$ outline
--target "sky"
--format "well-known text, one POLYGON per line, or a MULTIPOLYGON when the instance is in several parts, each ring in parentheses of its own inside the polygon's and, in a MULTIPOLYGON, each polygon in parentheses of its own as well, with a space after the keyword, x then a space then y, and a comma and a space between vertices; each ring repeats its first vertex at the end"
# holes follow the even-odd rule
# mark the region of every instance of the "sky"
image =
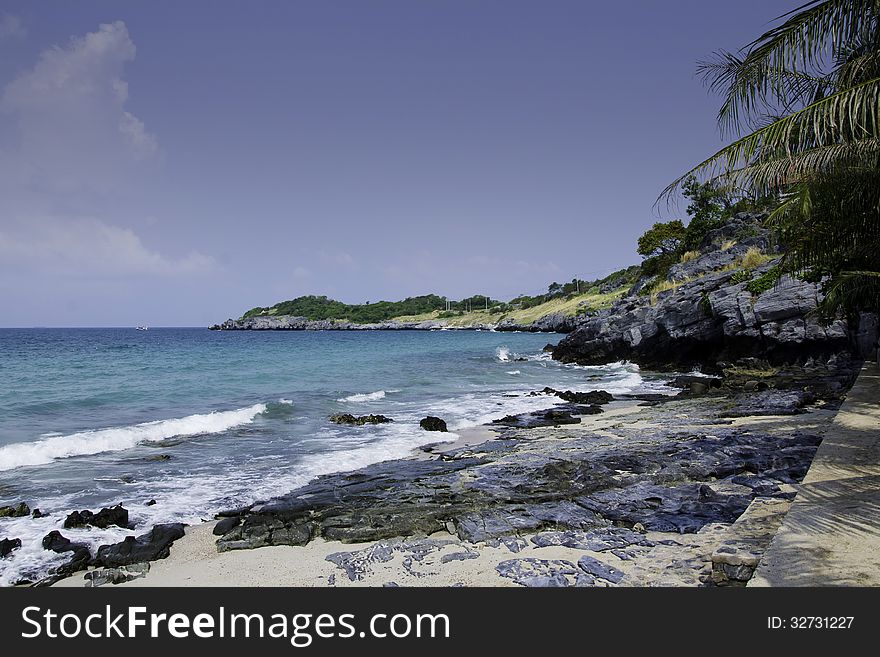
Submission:
POLYGON ((781 0, 644 0, 617 4, 587 0, 401 0, 124 2, 97 0, 33 2, 6 0, 0 6, 0 326, 204 326, 303 294, 322 294, 354 304, 431 293, 457 298, 483 293, 499 299, 543 292, 550 282, 592 278, 639 261, 635 241, 653 222, 682 217, 683 207, 654 206, 664 186, 722 145, 714 119, 719 105, 695 75, 695 63, 721 48, 739 49, 770 27, 773 19, 801 3, 781 0))

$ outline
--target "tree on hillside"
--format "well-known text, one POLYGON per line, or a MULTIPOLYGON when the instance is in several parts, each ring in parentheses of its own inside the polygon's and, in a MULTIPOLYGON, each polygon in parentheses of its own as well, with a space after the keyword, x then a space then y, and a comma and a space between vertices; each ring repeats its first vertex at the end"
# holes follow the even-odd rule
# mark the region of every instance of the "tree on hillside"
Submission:
POLYGON ((880 0, 812 0, 779 18, 781 22, 737 53, 719 52, 712 61, 700 63, 699 70, 711 90, 724 96, 718 119, 723 134, 733 135, 736 140, 690 170, 666 189, 666 196, 684 188, 692 177, 720 188, 741 190, 755 198, 771 196, 782 200, 767 221, 778 227, 788 248, 781 265, 784 271, 825 279, 823 310, 827 317, 841 309, 848 312, 880 308, 880 115, 880 0))
POLYGON ((686 233, 686 228, 679 219, 667 222, 657 222, 638 239, 638 253, 644 257, 667 256, 676 253, 686 233))

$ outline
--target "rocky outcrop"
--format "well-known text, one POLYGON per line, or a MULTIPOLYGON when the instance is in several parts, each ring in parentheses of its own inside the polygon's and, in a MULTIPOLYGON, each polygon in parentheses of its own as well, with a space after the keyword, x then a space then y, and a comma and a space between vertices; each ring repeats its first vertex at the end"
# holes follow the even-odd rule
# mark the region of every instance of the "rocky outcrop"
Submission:
MULTIPOLYGON (((210 330, 289 330, 293 331, 314 330, 343 330, 348 331, 361 330, 365 331, 378 330, 424 330, 455 329, 459 327, 450 327, 444 320, 406 321, 391 320, 375 323, 355 323, 342 320, 312 320, 302 317, 283 315, 285 316, 258 316, 234 320, 229 319, 222 323, 211 326, 210 330)), ((495 326, 491 324, 473 324, 464 328, 471 330, 481 329, 490 331, 495 326)))
POLYGON ((115 585, 131 581, 136 579, 145 577, 150 570, 150 566, 148 562, 138 563, 118 568, 103 568, 94 570, 85 574, 84 578, 87 582, 86 586, 95 587, 111 584, 115 585))
POLYGON ((0 539, 0 558, 3 558, 10 554, 13 551, 20 548, 22 544, 20 539, 16 538, 12 539, 2 538, 4 539, 0 539))
MULTIPOLYGON (((563 451, 551 432, 544 441, 524 436, 518 424, 507 429, 505 424, 495 424, 498 438, 476 446, 460 447, 431 460, 407 459, 368 466, 357 471, 323 476, 287 495, 234 513, 242 519, 228 528, 218 541, 219 551, 275 545, 304 545, 316 537, 354 543, 378 541, 411 536, 426 536, 445 530, 472 544, 543 531, 631 529, 625 536, 608 537, 609 542, 626 539, 625 544, 640 542, 638 533, 645 530, 684 533, 696 532, 711 522, 733 523, 755 496, 776 497, 789 495, 784 485, 801 480, 820 440, 817 436, 787 432, 780 435, 748 431, 713 423, 707 431, 695 431, 687 418, 705 410, 706 400, 677 399, 666 405, 664 428, 648 431, 641 428, 615 429, 616 435, 587 432, 566 439, 563 451)), ((585 540, 600 540, 602 532, 585 540)), ((718 402, 719 410, 729 405, 718 402)), ((552 418, 557 425, 563 417, 552 418)))
POLYGON ((569 315, 562 313, 551 313, 540 318, 529 324, 520 324, 511 319, 501 320, 495 328, 499 331, 545 332, 566 333, 573 331, 580 323, 583 319, 583 315, 569 315))
POLYGON ((119 543, 100 546, 94 561, 95 565, 116 568, 133 564, 152 561, 165 558, 170 554, 170 548, 174 541, 184 536, 184 525, 180 523, 158 524, 147 533, 136 537, 129 536, 119 543))
POLYGON ((347 413, 343 414, 335 414, 329 417, 330 421, 337 424, 341 424, 357 426, 362 426, 368 424, 381 424, 393 422, 393 420, 383 415, 372 414, 361 416, 356 416, 347 413))
MULTIPOLYGON (((824 327, 813 314, 821 297, 816 284, 784 276, 772 288, 755 295, 747 289, 747 281, 738 281, 735 270, 722 270, 705 275, 659 295, 655 304, 646 296, 628 297, 585 321, 553 349, 553 358, 585 365, 601 364, 618 360, 629 360, 654 369, 690 368, 697 365, 710 369, 720 361, 734 361, 741 358, 758 357, 773 363, 802 363, 811 358, 824 361, 853 353, 853 339, 847 323, 841 318, 824 327)), ((767 272, 772 265, 768 263, 753 272, 755 277, 767 272)))
POLYGON ((30 516, 31 511, 28 505, 24 502, 20 502, 17 506, 6 506, 0 507, 0 518, 8 517, 12 518, 30 516))
POLYGON ((88 510, 79 511, 75 511, 68 515, 64 522, 63 526, 65 529, 78 528, 89 526, 104 529, 112 525, 128 529, 129 523, 128 511, 120 505, 117 505, 109 508, 102 508, 99 512, 95 513, 88 510))
POLYGON ((46 584, 59 578, 86 569, 91 559, 91 554, 88 547, 85 543, 73 542, 58 531, 54 530, 43 538, 42 543, 43 548, 60 554, 71 553, 71 557, 66 562, 52 570, 53 576, 46 584))
POLYGON ((521 324, 511 319, 501 320, 498 324, 484 323, 476 323, 465 326, 454 326, 443 320, 405 321, 391 320, 374 323, 355 323, 342 320, 310 320, 304 317, 290 316, 259 316, 241 319, 229 319, 222 323, 211 326, 210 330, 251 330, 255 331, 270 330, 308 331, 315 330, 364 331, 387 330, 484 330, 565 333, 575 329, 580 320, 579 316, 560 313, 551 313, 529 324, 521 324))
POLYGON ((596 405, 600 405, 609 403, 614 400, 613 396, 605 390, 594 390, 586 392, 576 392, 568 390, 564 391, 558 391, 549 387, 545 387, 541 392, 535 393, 530 393, 530 396, 545 394, 546 395, 554 395, 564 400, 575 404, 596 405))
POLYGON ((419 421, 420 426, 423 430, 430 431, 447 432, 447 423, 442 419, 435 416, 428 416, 419 421))

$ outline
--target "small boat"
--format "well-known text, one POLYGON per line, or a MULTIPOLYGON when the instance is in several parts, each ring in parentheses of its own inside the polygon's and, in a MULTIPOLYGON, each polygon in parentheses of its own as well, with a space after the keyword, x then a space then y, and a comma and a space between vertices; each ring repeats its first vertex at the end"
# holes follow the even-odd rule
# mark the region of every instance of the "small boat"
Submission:
POLYGON ((147 326, 138 326, 137 325, 136 330, 141 331, 147 331, 149 327, 147 326))

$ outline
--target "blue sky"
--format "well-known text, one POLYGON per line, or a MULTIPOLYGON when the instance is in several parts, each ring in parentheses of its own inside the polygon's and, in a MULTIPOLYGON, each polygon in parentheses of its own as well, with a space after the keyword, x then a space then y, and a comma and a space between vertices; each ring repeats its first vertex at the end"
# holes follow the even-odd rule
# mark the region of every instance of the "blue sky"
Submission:
POLYGON ((721 145, 713 118, 718 105, 694 76, 695 62, 720 48, 737 49, 797 3, 773 0, 636 2, 477 0, 360 0, 321 2, 18 2, 6 0, 0 10, 0 326, 205 325, 301 294, 324 294, 354 303, 434 292, 456 298, 478 293, 500 298, 543 291, 551 281, 594 277, 638 261, 634 241, 654 220, 675 218, 678 212, 653 208, 665 184, 721 145))

